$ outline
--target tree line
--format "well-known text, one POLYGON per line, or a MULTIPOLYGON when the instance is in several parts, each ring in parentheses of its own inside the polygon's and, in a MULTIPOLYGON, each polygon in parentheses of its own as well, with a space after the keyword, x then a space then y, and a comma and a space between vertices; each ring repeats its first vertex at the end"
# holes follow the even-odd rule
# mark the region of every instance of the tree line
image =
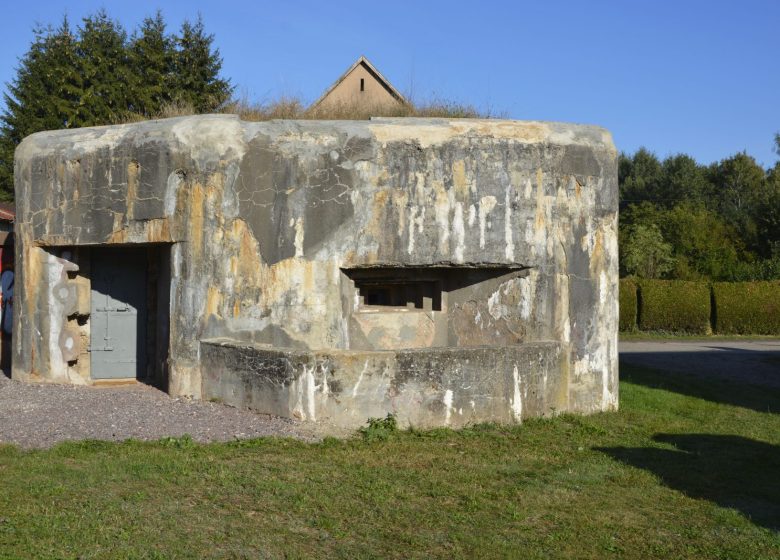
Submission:
MULTIPOLYGON (((780 279, 780 161, 767 170, 761 167, 752 156, 742 152, 710 165, 701 165, 688 155, 678 154, 661 160, 643 147, 632 155, 619 155, 620 223, 619 239, 621 276, 632 275, 644 278, 707 279, 722 281, 780 279)), ((780 134, 775 138, 776 150, 780 157, 780 134)))
MULTIPOLYGON (((183 22, 177 34, 169 33, 160 11, 145 20, 130 34, 103 10, 84 18, 74 30, 66 17, 58 27, 36 28, 29 50, 19 61, 15 78, 6 87, 4 112, 0 115, 0 200, 13 199, 13 151, 23 138, 37 131, 108 124, 168 115, 167 107, 183 107, 183 114, 222 111, 237 112, 251 121, 272 118, 324 118, 308 114, 300 100, 281 99, 267 106, 232 100, 233 86, 221 75, 222 59, 201 19, 183 22)), ((676 154, 662 160, 644 148, 631 155, 619 155, 620 223, 620 274, 649 278, 744 280, 780 278, 780 162, 765 170, 747 153, 739 153, 711 165, 702 165, 686 154, 676 154)), ((427 107, 405 107, 406 114, 434 116, 481 116, 473 108, 439 102, 427 107)), ((329 118, 357 118, 353 115, 335 114, 329 118)), ((774 139, 780 156, 780 134, 774 139)))
POLYGON ((134 118, 148 118, 159 113, 167 103, 181 103, 192 107, 198 112, 211 112, 229 99, 233 89, 229 81, 220 76, 222 61, 218 50, 213 48, 213 35, 208 34, 200 17, 194 22, 184 21, 176 35, 169 33, 161 13, 148 17, 129 35, 122 25, 102 10, 85 17, 77 28, 73 29, 66 17, 58 27, 47 26, 34 29, 34 38, 28 51, 19 61, 15 77, 7 86, 4 94, 5 108, 0 118, 0 198, 8 200, 13 198, 13 151, 24 137, 37 131, 110 124, 134 118))

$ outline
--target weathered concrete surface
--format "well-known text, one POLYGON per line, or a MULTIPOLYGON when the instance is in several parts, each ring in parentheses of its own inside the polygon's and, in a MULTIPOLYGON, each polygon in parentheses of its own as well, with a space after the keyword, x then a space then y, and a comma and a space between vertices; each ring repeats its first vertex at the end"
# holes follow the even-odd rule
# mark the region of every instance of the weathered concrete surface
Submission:
POLYGON ((284 417, 314 421, 341 427, 357 427, 365 423, 366 418, 396 414, 403 424, 419 427, 448 426, 458 427, 477 422, 520 422, 523 418, 550 415, 567 407, 567 380, 561 373, 561 354, 559 344, 552 342, 539 342, 505 347, 439 348, 391 351, 338 351, 320 352, 285 350, 218 339, 202 342, 203 392, 227 402, 284 417))
POLYGON ((602 128, 554 123, 468 120, 383 119, 351 122, 289 121, 246 123, 233 116, 208 115, 126 125, 34 134, 18 147, 15 164, 17 208, 17 302, 13 377, 25 380, 89 384, 89 246, 155 244, 161 272, 154 277, 161 290, 154 313, 170 315, 170 329, 157 332, 155 356, 172 394, 209 398, 202 386, 201 339, 223 338, 296 350, 357 352, 430 347, 512 346, 535 341, 558 342, 566 396, 561 410, 589 412, 617 407, 617 194, 616 153, 609 134, 602 128), (416 294, 405 306, 367 305, 368 300, 381 299, 406 282, 416 294), (393 284, 376 288, 372 270, 393 284))

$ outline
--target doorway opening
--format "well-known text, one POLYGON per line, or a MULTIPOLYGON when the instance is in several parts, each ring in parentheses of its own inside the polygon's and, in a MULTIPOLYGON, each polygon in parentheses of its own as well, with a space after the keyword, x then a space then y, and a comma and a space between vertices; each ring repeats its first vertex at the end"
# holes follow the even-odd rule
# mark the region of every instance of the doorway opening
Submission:
POLYGON ((93 382, 112 382, 136 380, 168 391, 168 375, 170 264, 170 245, 156 244, 152 245, 89 248, 90 309, 89 316, 89 331, 90 377, 93 382))

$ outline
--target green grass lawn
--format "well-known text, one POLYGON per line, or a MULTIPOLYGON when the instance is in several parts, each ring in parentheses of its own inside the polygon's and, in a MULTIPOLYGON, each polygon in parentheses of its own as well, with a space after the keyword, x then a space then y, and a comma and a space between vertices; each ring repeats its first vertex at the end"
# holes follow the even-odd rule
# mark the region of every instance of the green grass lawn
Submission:
POLYGON ((310 444, 287 440, 266 439, 200 446, 186 439, 116 444, 93 442, 65 444, 46 451, 24 452, 12 447, 0 447, 0 557, 5 558, 431 558, 780 558, 780 391, 710 382, 623 366, 620 413, 530 421, 515 427, 477 426, 469 430, 390 433, 386 440, 378 430, 369 437, 310 444))

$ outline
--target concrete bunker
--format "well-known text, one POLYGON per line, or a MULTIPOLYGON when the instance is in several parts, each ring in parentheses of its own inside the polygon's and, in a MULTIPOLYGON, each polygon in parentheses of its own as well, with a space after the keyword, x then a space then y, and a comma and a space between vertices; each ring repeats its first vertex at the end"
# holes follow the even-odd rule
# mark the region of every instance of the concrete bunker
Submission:
POLYGON ((588 413, 617 407, 617 196, 616 153, 608 132, 596 127, 553 123, 480 120, 373 119, 369 121, 277 121, 250 124, 231 116, 207 115, 117 126, 42 133, 27 138, 16 152, 17 230, 17 284, 13 376, 26 381, 91 384, 132 378, 158 385, 172 394, 219 400, 265 412, 342 427, 361 426, 368 417, 396 413, 402 424, 458 426, 481 421, 509 422, 566 411, 588 413))

